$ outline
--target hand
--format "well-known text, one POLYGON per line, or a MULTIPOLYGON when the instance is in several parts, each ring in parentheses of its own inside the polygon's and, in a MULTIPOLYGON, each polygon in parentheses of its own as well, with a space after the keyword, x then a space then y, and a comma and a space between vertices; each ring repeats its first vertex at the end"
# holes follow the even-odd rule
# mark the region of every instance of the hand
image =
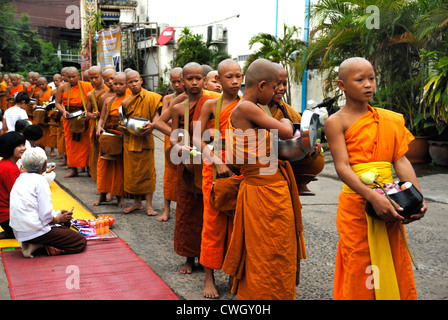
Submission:
POLYGON ((96 133, 97 137, 98 137, 103 133, 101 132, 105 132, 105 131, 102 127, 98 126, 96 133))
POLYGON ((73 211, 61 210, 61 215, 58 216, 54 218, 54 222, 60 224, 67 222, 68 222, 72 219, 73 211))
POLYGON ((53 165, 49 166, 46 170, 47 175, 49 173, 50 173, 55 170, 56 165, 53 165))
POLYGON ((398 213, 403 210, 394 200, 389 200, 386 196, 379 194, 374 191, 377 195, 375 201, 371 202, 374 209, 378 216, 382 219, 386 221, 404 221, 404 218, 398 213))
POLYGON ((69 114, 70 113, 66 110, 64 110, 62 114, 62 115, 66 120, 67 118, 69 114))
POLYGON ((143 126, 142 133, 142 135, 147 135, 151 133, 154 129, 154 123, 153 123, 149 121, 143 126))
POLYGON ((121 124, 122 123, 118 124, 117 129, 118 131, 125 132, 127 130, 126 126, 121 125, 121 124))
POLYGON ((226 164, 215 164, 217 173, 218 178, 219 177, 230 177, 235 175, 229 168, 226 164))
POLYGON ((92 112, 94 113, 90 113, 91 120, 92 119, 98 119, 100 117, 101 113, 97 111, 92 112))
POLYGON ((406 224, 419 220, 424 217, 425 214, 427 210, 427 207, 426 202, 423 198, 423 203, 419 214, 415 214, 411 216, 403 221, 403 224, 406 224))

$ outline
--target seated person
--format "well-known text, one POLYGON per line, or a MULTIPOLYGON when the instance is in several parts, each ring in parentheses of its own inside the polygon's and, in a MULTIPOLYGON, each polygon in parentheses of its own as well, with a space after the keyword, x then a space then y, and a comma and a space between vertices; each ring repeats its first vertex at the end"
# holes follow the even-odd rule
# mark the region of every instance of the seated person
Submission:
POLYGON ((27 170, 18 177, 11 191, 10 200, 10 224, 17 240, 20 243, 24 257, 31 258, 36 250, 43 247, 49 255, 77 253, 83 251, 86 245, 86 239, 80 234, 63 225, 72 219, 72 212, 63 209, 59 212, 55 212, 52 207, 51 193, 49 185, 41 174, 46 171, 47 161, 47 157, 44 150, 38 147, 26 150, 22 157, 22 165, 27 170))

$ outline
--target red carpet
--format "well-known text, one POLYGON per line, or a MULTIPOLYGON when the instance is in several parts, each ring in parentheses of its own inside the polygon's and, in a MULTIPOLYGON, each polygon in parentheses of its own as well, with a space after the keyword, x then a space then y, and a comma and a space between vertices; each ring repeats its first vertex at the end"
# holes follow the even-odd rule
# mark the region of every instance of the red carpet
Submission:
POLYGON ((13 251, 1 251, 2 258, 8 279, 11 296, 13 300, 179 300, 168 286, 119 238, 109 240, 89 240, 86 248, 82 253, 70 255, 48 256, 36 256, 31 259, 24 258, 19 247, 13 251))

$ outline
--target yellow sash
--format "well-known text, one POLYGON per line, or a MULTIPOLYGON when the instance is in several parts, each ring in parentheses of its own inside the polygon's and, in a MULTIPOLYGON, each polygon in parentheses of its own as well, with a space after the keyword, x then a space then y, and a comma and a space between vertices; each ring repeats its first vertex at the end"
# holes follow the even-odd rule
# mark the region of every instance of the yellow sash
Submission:
MULTIPOLYGON (((368 241, 374 279, 375 293, 376 300, 400 300, 400 295, 389 240, 385 221, 380 219, 373 218, 366 213, 368 229, 368 241)), ((372 162, 368 163, 363 163, 350 166, 358 176, 365 172, 375 172, 378 176, 377 181, 382 184, 393 182, 392 169, 391 163, 387 162, 372 162)), ((344 183, 342 191, 346 193, 356 193, 344 183)))

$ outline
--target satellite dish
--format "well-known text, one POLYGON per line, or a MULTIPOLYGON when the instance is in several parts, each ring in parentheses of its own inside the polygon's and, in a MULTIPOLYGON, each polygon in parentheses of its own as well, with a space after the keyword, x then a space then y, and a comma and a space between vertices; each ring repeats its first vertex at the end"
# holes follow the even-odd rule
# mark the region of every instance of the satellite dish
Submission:
POLYGON ((168 27, 162 31, 158 39, 158 44, 161 45, 161 46, 166 44, 173 38, 175 31, 173 27, 168 27))

